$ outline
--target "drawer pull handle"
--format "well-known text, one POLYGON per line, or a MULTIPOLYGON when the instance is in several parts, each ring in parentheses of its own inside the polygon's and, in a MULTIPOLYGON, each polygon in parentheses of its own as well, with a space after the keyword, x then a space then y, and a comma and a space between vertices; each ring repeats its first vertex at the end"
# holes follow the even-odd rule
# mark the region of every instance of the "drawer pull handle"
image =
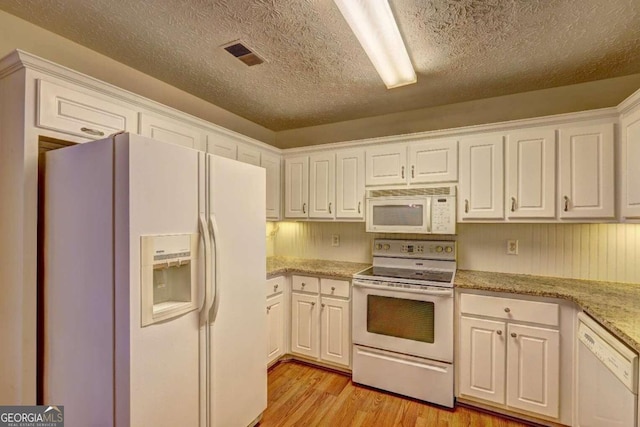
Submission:
POLYGON ((564 196, 564 210, 566 213, 569 209, 569 200, 568 196, 564 196))
POLYGON ((497 335, 500 335, 501 337, 502 333, 502 330, 498 330, 496 331, 497 335))
POLYGON ((413 164, 411 167, 411 177, 414 178, 415 178, 415 167, 413 164))
POLYGON ((275 286, 274 284, 274 292, 276 292, 279 286, 277 283, 275 286))
POLYGON ((511 197, 511 212, 515 212, 516 208, 516 199, 513 197, 511 197))
POLYGON ((505 309, 504 307, 504 312, 506 313, 510 313, 511 309, 510 311, 510 308, 506 307, 505 309))
POLYGON ((404 179, 405 177, 405 168, 403 165, 401 168, 401 178, 404 179))
POLYGON ((89 128, 85 127, 82 127, 81 130, 82 131, 88 134, 96 136, 104 136, 105 134, 105 133, 99 130, 89 128))
POLYGON ((361 213, 361 202, 358 202, 358 213, 361 213))
POLYGON ((303 214, 306 214, 306 203, 303 203, 303 214))
POLYGON ((332 204, 333 203, 329 202, 328 207, 329 214, 332 214, 332 204))
POLYGON ((267 310, 267 313, 268 315, 272 306, 268 306, 266 310, 267 310))
POLYGON ((517 336, 518 335, 514 332, 513 331, 510 335, 512 336, 510 337, 516 338, 517 336))
POLYGON ((464 207, 465 213, 469 213, 469 203, 468 199, 465 199, 465 209, 464 207))

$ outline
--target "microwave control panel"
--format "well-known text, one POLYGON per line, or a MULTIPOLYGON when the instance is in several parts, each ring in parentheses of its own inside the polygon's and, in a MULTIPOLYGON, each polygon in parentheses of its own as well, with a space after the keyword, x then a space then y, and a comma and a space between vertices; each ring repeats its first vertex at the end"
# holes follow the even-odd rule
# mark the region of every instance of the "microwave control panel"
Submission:
POLYGON ((456 216, 455 197, 442 197, 434 196, 431 201, 431 233, 438 234, 455 234, 456 216))

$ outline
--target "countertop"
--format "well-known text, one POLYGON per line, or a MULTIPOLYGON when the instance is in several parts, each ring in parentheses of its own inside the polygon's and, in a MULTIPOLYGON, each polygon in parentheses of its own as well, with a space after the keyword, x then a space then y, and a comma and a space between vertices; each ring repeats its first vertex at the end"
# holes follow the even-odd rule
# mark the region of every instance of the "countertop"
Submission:
POLYGON ((458 270, 455 279, 455 285, 457 289, 472 289, 566 299, 572 301, 578 305, 587 313, 611 331, 635 351, 640 353, 640 284, 619 283, 549 277, 463 270, 458 270))
POLYGON ((346 279, 351 279, 354 274, 371 266, 371 264, 339 261, 308 259, 290 257, 274 256, 272 257, 267 257, 267 279, 281 275, 290 273, 346 279))

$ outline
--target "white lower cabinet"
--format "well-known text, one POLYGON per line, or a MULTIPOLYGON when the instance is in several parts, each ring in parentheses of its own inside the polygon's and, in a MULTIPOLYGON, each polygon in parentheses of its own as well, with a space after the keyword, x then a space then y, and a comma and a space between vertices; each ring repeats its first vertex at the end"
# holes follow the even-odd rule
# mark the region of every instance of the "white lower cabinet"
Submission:
POLYGON ((267 291, 266 309, 267 313, 267 363, 270 365, 286 353, 286 345, 285 338, 286 326, 285 322, 286 316, 286 300, 285 296, 286 292, 286 280, 284 276, 268 279, 266 283, 267 291))
POLYGON ((469 397, 497 407, 558 420, 560 416, 560 351, 559 308, 557 304, 497 297, 462 294, 460 299, 459 348, 459 371, 458 388, 460 397, 469 397), (531 323, 539 323, 534 327, 531 323))
POLYGON ((291 353, 345 367, 350 367, 351 338, 350 327, 350 285, 349 281, 301 276, 292 276, 291 312, 291 353))

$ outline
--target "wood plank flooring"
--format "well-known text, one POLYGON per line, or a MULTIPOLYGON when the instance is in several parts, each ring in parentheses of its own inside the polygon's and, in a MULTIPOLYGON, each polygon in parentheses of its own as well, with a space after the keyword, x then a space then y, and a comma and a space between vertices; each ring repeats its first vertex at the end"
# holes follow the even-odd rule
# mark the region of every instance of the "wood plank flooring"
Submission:
POLYGON ((451 411, 426 404, 419 401, 401 397, 352 383, 349 376, 328 371, 300 363, 291 361, 279 364, 270 370, 268 377, 268 406, 259 427, 289 426, 374 426, 378 427, 393 426, 405 426, 452 427, 456 426, 519 427, 526 425, 511 420, 461 407, 451 411))

